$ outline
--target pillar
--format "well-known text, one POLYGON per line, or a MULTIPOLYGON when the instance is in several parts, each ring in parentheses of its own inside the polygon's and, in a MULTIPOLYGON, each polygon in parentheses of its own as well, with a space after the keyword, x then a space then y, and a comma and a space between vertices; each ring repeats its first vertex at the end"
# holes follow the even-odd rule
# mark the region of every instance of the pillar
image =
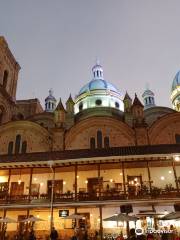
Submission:
POLYGON ((33 168, 30 168, 30 175, 29 188, 29 194, 28 199, 30 203, 31 200, 31 192, 32 182, 33 168))
POLYGON ((77 190, 78 192, 77 178, 78 170, 78 166, 76 162, 75 167, 75 182, 74 186, 75 194, 75 201, 79 200, 78 199, 78 195, 77 190))
POLYGON ((172 166, 174 174, 175 182, 177 191, 179 194, 179 187, 177 175, 175 165, 174 160, 173 158, 172 165, 172 166))
POLYGON ((51 202, 50 209, 51 207, 50 212, 51 213, 50 216, 51 216, 50 221, 50 233, 52 229, 52 228, 54 225, 53 210, 54 195, 54 189, 55 175, 55 168, 53 167, 51 167, 52 175, 52 179, 51 194, 51 202))
POLYGON ((99 197, 99 201, 101 198, 101 183, 102 185, 101 181, 100 170, 100 162, 98 165, 98 185, 99 197))
POLYGON ((148 160, 147 162, 147 166, 148 176, 149 185, 150 191, 150 195, 152 192, 152 184, 150 171, 149 164, 148 160))
POLYGON ((100 231, 99 229, 100 240, 103 240, 103 225, 102 212, 102 206, 99 206, 99 210, 100 222, 100 231))
POLYGON ((123 184, 124 194, 126 197, 126 187, 125 176, 124 163, 123 161, 121 165, 123 178, 123 184))
POLYGON ((8 180, 8 185, 7 188, 8 186, 7 192, 6 199, 7 201, 9 194, 10 196, 10 185, 11 173, 11 169, 9 169, 8 180))

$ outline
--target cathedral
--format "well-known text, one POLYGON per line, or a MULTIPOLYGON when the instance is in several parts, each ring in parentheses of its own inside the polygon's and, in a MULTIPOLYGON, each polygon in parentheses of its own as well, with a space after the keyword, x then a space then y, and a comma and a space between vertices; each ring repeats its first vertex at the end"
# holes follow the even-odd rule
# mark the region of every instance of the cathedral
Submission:
MULTIPOLYGON (((180 85, 180 72, 177 73, 173 81, 171 95, 172 108, 156 105, 154 93, 148 87, 142 95, 143 103, 136 94, 132 97, 127 92, 123 96, 114 85, 105 80, 102 67, 98 60, 92 69, 92 79, 81 88, 75 99, 70 95, 64 106, 61 100, 57 101, 51 88, 43 106, 37 98, 21 100, 16 99, 16 92, 20 67, 12 53, 4 37, 0 37, 0 217, 4 219, 9 218, 12 222, 0 222, 1 232, 6 231, 11 237, 18 231, 25 231, 31 222, 25 220, 34 216, 33 226, 38 236, 43 239, 54 225, 62 239, 66 239, 73 234, 74 225, 84 228, 92 235, 98 230, 101 239, 108 234, 122 232, 125 236, 128 223, 124 222, 117 223, 105 220, 109 217, 121 213, 126 213, 137 218, 136 226, 143 229, 152 228, 162 229, 164 222, 159 219, 168 213, 175 212, 180 205, 180 85), (77 214, 83 218, 76 218, 77 214)), ((129 227, 134 227, 134 222, 130 220, 129 227)), ((176 228, 180 227, 179 223, 175 221, 176 228)))

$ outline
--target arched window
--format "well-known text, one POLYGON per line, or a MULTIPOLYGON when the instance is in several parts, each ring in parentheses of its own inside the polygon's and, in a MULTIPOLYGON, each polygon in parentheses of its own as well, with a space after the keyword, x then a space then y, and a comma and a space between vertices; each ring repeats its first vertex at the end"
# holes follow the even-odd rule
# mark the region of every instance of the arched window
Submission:
POLYGON ((11 141, 10 143, 9 141, 8 150, 8 155, 12 155, 13 153, 13 141, 11 141))
POLYGON ((109 137, 105 136, 107 137, 104 137, 104 148, 109 148, 109 137))
POLYGON ((15 154, 18 154, 20 151, 21 137, 21 135, 17 135, 16 137, 15 146, 15 154))
POLYGON ((115 107, 118 108, 119 108, 119 103, 117 102, 115 102, 115 107))
POLYGON ((82 101, 79 105, 79 110, 80 112, 83 108, 83 104, 82 101))
POLYGON ((151 97, 149 97, 149 104, 151 104, 151 97))
POLYGON ((21 152, 24 153, 26 153, 27 149, 27 141, 23 141, 22 146, 21 152))
POLYGON ((102 148, 102 133, 99 129, 97 132, 97 148, 102 148))
POLYGON ((2 84, 4 88, 6 88, 8 79, 8 71, 6 70, 4 71, 3 80, 3 84, 2 84))
POLYGON ((92 137, 90 139, 90 149, 95 149, 95 139, 96 138, 92 137))
POLYGON ((20 113, 17 114, 17 119, 19 120, 23 120, 24 119, 24 115, 20 113))
POLYGON ((180 135, 179 134, 175 134, 175 136, 176 144, 180 144, 180 135))

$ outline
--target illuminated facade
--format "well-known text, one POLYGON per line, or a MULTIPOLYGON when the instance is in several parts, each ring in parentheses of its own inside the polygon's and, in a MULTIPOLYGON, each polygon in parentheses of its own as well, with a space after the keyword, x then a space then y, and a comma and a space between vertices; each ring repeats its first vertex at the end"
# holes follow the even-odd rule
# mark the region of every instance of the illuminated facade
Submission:
MULTIPOLYGON (((159 224, 156 218, 152 218, 153 214, 160 216, 167 212, 174 211, 174 204, 180 203, 179 193, 180 187, 180 113, 170 108, 157 106, 150 99, 151 106, 145 109, 136 94, 133 101, 127 92, 123 99, 116 87, 104 80, 102 68, 98 62, 93 68, 93 79, 81 89, 74 101, 70 94, 65 107, 61 101, 56 105, 56 100, 51 90, 45 101, 45 111, 37 99, 15 100, 19 66, 12 55, 4 38, 0 37, 0 107, 1 111, 0 142, 0 217, 7 217, 17 220, 18 223, 7 224, 7 233, 12 236, 18 230, 26 229, 28 225, 20 221, 30 216, 37 216, 45 221, 35 223, 34 227, 39 237, 49 233, 48 227, 53 222, 61 237, 66 239, 73 233, 72 220, 65 220, 59 216, 60 210, 69 210, 69 215, 75 212, 80 213, 85 217, 78 223, 82 227, 87 226, 89 234, 94 234, 95 230, 100 231, 100 237, 107 233, 120 232, 115 222, 103 222, 103 219, 119 212, 121 205, 132 205, 133 209, 132 215, 142 216, 136 224, 140 227, 154 226, 159 224), (149 211, 149 215, 144 213, 149 211)), ((146 92, 145 97, 154 97, 150 92, 146 92)), ((124 225, 119 222, 121 230, 125 233, 124 225)), ((0 224, 1 230, 5 226, 0 224)), ((133 221, 130 226, 134 226, 133 221)))
POLYGON ((171 95, 171 100, 173 108, 174 109, 177 111, 180 111, 180 72, 177 72, 177 73, 174 79, 172 84, 171 95))

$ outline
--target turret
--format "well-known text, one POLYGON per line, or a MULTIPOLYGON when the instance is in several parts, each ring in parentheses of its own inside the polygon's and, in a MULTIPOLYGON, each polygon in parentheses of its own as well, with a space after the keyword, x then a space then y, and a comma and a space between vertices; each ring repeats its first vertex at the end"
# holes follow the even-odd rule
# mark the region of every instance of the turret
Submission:
POLYGON ((49 95, 45 100, 45 111, 48 112, 54 112, 54 111, 56 108, 56 99, 53 95, 53 91, 51 88, 49 91, 49 95))
POLYGON ((147 109, 155 106, 154 94, 151 90, 147 89, 146 89, 142 95, 143 100, 144 104, 144 109, 147 109))
POLYGON ((97 60, 96 63, 92 69, 93 75, 93 79, 95 80, 99 79, 103 80, 104 79, 103 76, 103 69, 99 62, 99 60, 97 60))
POLYGON ((140 101, 137 96, 137 94, 135 94, 135 96, 132 107, 133 123, 133 125, 137 125, 135 126, 141 125, 144 121, 144 110, 143 112, 144 107, 142 103, 140 101))
POLYGON ((74 122, 74 102, 71 96, 71 93, 67 101, 66 102, 66 127, 69 128, 73 126, 74 122))
POLYGON ((127 112, 131 112, 132 100, 128 94, 126 90, 126 93, 123 100, 124 106, 124 112, 126 113, 127 112))
POLYGON ((71 113, 74 114, 74 102, 71 96, 71 93, 67 101, 66 102, 66 109, 67 113, 71 113))
POLYGON ((54 114, 55 112, 55 119, 54 119, 56 126, 61 127, 63 127, 65 122, 65 116, 66 112, 62 103, 61 98, 60 99, 60 100, 56 108, 54 114))

